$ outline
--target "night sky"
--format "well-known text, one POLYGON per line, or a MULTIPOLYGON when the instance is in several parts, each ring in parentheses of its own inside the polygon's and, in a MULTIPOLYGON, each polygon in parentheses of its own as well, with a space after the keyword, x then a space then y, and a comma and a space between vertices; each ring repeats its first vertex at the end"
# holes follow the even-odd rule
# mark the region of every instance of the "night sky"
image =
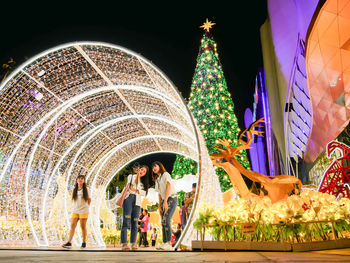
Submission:
POLYGON ((165 73, 181 92, 184 97, 188 98, 193 75, 203 30, 199 28, 207 18, 216 23, 211 31, 218 46, 218 51, 228 86, 231 93, 240 127, 244 129, 243 124, 244 111, 248 107, 252 107, 255 76, 258 68, 263 66, 259 30, 267 17, 267 8, 265 0, 254 1, 213 1, 209 6, 204 6, 204 2, 196 1, 197 5, 181 4, 177 2, 164 2, 160 5, 152 4, 148 1, 141 5, 136 1, 126 1, 122 4, 118 1, 114 1, 112 5, 103 1, 85 1, 80 3, 47 1, 40 4, 34 4, 32 0, 24 4, 13 1, 7 7, 6 12, 2 10, 1 20, 0 63, 5 63, 11 56, 19 65, 29 58, 45 50, 67 42, 78 41, 100 41, 120 45, 140 54, 152 62, 165 73))

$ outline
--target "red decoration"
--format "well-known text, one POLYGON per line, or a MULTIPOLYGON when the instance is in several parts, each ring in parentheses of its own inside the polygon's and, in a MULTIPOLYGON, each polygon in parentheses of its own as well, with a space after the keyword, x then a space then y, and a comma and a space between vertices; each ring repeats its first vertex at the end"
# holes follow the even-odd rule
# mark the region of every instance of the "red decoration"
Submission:
POLYGON ((350 198, 350 194, 348 185, 350 184, 350 166, 346 164, 350 163, 350 147, 342 143, 335 141, 331 141, 327 146, 327 154, 329 159, 331 155, 337 148, 341 152, 342 156, 339 158, 335 159, 326 171, 324 175, 318 190, 320 192, 331 194, 337 196, 347 197, 350 198))
POLYGON ((302 205, 302 208, 306 211, 310 209, 310 206, 305 203, 302 205))

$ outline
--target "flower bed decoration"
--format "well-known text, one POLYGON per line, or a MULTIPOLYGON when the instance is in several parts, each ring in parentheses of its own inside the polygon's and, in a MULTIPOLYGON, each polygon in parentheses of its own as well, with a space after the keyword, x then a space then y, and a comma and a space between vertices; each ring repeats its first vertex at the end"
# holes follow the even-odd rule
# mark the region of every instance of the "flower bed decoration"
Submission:
POLYGON ((349 246, 350 228, 350 199, 344 198, 336 200, 335 196, 309 190, 305 190, 299 195, 294 195, 290 196, 285 200, 273 204, 268 197, 260 198, 252 198, 249 200, 242 199, 233 201, 224 207, 217 207, 204 205, 199 212, 199 216, 193 225, 197 230, 200 237, 200 241, 193 241, 193 249, 238 249, 242 250, 246 249, 263 250, 297 250, 299 251, 317 249, 321 246, 311 246, 310 243, 323 242, 330 248, 349 246), (211 238, 211 241, 205 240, 211 238))

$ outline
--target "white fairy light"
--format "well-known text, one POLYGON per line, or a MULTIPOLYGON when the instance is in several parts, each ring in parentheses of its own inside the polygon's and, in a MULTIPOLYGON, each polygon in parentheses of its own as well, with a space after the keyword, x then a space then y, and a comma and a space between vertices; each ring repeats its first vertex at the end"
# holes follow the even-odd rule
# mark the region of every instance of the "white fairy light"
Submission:
MULTIPOLYGON (((136 53, 121 47, 104 43, 82 42, 66 44, 44 52, 33 58, 17 68, 0 86, 0 171, 0 228, 3 240, 0 245, 27 246, 57 246, 68 236, 71 193, 76 177, 80 174, 85 175, 93 197, 88 224, 89 242, 96 246, 104 246, 100 230, 100 208, 105 197, 105 190, 114 175, 128 163, 142 156, 157 152, 179 153, 200 163, 200 175, 202 179, 199 185, 197 204, 208 203, 222 204, 220 186, 203 139, 189 111, 179 93, 169 79, 150 62, 136 53)), ((188 244, 189 237, 195 232, 190 224, 181 241, 188 244)), ((74 242, 81 241, 78 233, 74 242)), ((194 218, 198 215, 193 208, 194 218)))

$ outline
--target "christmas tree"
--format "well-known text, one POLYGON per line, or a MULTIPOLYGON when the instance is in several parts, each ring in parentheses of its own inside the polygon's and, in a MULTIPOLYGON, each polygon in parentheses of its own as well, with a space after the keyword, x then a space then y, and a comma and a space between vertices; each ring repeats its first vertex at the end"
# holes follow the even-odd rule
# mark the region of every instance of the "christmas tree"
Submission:
MULTIPOLYGON (((232 144, 232 146, 237 146, 237 140, 240 130, 234 111, 234 105, 228 90, 222 67, 218 56, 217 45, 209 32, 210 28, 215 24, 207 20, 203 25, 204 33, 202 38, 192 83, 188 106, 196 120, 205 139, 209 154, 217 153, 219 151, 212 146, 218 143, 218 139, 228 139, 232 144)), ((174 165, 172 175, 176 178, 180 178, 189 173, 196 174, 197 170, 197 164, 192 160, 178 155, 174 165)), ((221 168, 217 167, 216 172, 219 177, 221 188, 223 192, 231 188, 232 186, 229 178, 225 171, 221 168)), ((250 169, 250 165, 247 156, 246 152, 242 152, 238 160, 245 168, 250 169)))
POLYGON ((177 155, 173 167, 172 175, 174 179, 179 179, 183 177, 184 175, 189 174, 197 174, 197 163, 193 160, 184 156, 180 155, 177 155))

